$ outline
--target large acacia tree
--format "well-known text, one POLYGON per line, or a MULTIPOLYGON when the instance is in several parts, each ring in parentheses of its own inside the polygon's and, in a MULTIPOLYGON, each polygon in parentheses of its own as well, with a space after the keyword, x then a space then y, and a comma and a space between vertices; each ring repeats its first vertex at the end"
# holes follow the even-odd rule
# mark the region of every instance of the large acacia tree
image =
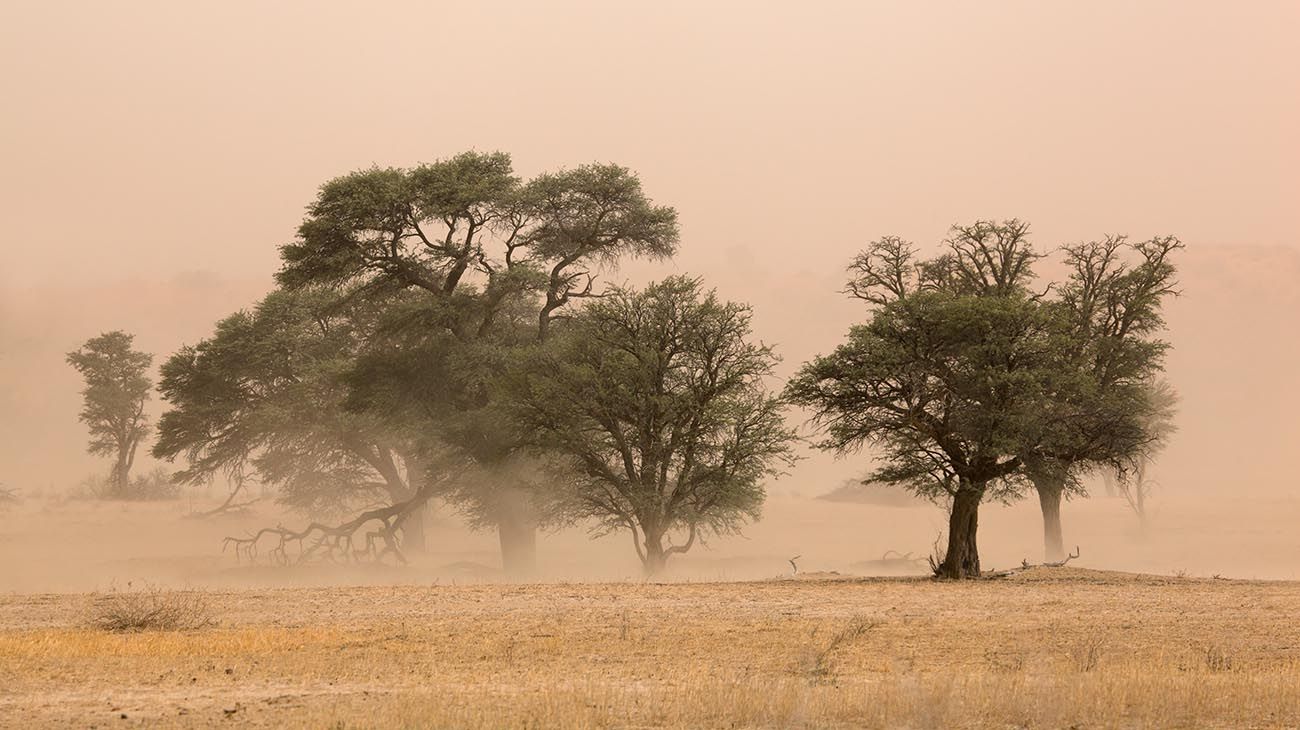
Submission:
POLYGON ((122 331, 111 331, 89 339, 79 349, 67 354, 67 360, 82 376, 85 382, 80 420, 87 425, 90 433, 89 453, 114 456, 114 461, 109 480, 109 495, 119 498, 126 497, 130 483, 129 476, 139 446, 149 431, 148 419, 143 410, 152 386, 149 372, 153 355, 133 350, 134 336, 122 331))
POLYGON ((617 289, 584 309, 561 328, 551 346, 539 349, 508 378, 504 398, 518 422, 532 435, 532 443, 559 465, 552 496, 570 519, 593 519, 605 531, 627 530, 648 576, 660 573, 672 555, 687 552, 704 533, 730 533, 758 515, 764 498, 763 479, 791 461, 794 434, 784 426, 781 400, 767 392, 764 383, 777 359, 770 348, 752 340, 749 307, 719 301, 713 292, 702 292, 699 281, 675 276, 639 291, 617 289), (665 543, 674 529, 686 533, 679 545, 665 543))
POLYGON ((1143 425, 1148 403, 1144 384, 1158 368, 1166 345, 1150 336, 1159 326, 1158 308, 1173 274, 1165 258, 1179 245, 1175 239, 1158 239, 1135 246, 1145 263, 1122 270, 1095 266, 1098 243, 1066 249, 1074 275, 1058 287, 1032 288, 1037 254, 1029 243, 1027 224, 1014 220, 953 227, 941 256, 921 261, 913 244, 892 236, 871 244, 852 264, 848 292, 874 306, 871 321, 851 331, 848 344, 806 366, 790 386, 791 397, 812 409, 829 434, 825 446, 844 451, 868 443, 882 447, 887 461, 876 477, 906 485, 923 494, 947 496, 951 501, 948 550, 938 572, 951 578, 979 575, 976 537, 978 506, 987 494, 1011 498, 1028 482, 1038 489, 1050 554, 1060 553, 1059 506, 1062 493, 1076 484, 1079 470, 1120 462, 1141 450, 1152 436, 1143 425))
MULTIPOLYGON (((415 303, 391 310, 385 330, 404 347, 370 355, 366 362, 367 382, 358 404, 404 403, 403 413, 425 413, 424 433, 460 448, 483 467, 515 458, 520 442, 511 432, 489 433, 472 427, 473 414, 492 405, 489 385, 513 349, 545 340, 552 321, 574 300, 599 295, 596 273, 625 256, 666 257, 675 251, 679 234, 674 210, 649 201, 634 173, 617 165, 596 164, 540 175, 526 182, 515 176, 506 153, 468 153, 410 169, 374 168, 327 181, 299 229, 297 239, 282 248, 281 284, 291 290, 310 285, 347 289, 353 298, 388 297, 396 290, 410 295, 415 303), (409 357, 412 350, 438 354, 435 367, 452 369, 442 378, 424 371, 430 359, 409 357), (456 387, 428 389, 427 384, 440 380, 456 387)), ((521 488, 515 506, 485 516, 500 528, 504 553, 528 563, 536 516, 516 506, 527 499, 521 488), (509 541, 523 544, 521 550, 505 550, 509 541)), ((508 495, 498 494, 493 504, 509 505, 508 495)), ((381 417, 391 409, 375 408, 381 417)))

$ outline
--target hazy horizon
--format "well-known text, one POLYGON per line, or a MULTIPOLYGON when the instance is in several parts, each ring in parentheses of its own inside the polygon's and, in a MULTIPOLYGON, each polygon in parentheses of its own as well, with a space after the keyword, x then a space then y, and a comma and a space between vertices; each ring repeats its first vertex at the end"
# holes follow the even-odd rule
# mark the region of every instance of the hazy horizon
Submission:
MULTIPOLYGON (((509 151, 521 176, 601 160, 631 167, 655 202, 676 207, 683 225, 680 255, 662 264, 631 262, 605 279, 641 283, 669 272, 697 274, 727 297, 753 304, 756 333, 782 354, 781 376, 834 345, 865 310, 839 293, 847 260, 869 240, 897 233, 932 251, 950 225, 982 218, 1027 219, 1039 250, 1114 233, 1179 236, 1188 246, 1181 262, 1184 296, 1169 305, 1169 377, 1181 393, 1180 431, 1158 463, 1162 500, 1213 511, 1216 499, 1290 496, 1298 485, 1289 451, 1300 442, 1297 325, 1300 301, 1300 141, 1300 4, 1279 2, 1232 6, 1187 1, 1066 6, 1031 3, 924 5, 845 3, 776 7, 740 3, 627 5, 576 3, 519 6, 325 3, 230 4, 204 7, 160 3, 7 3, 0 13, 3 173, 0 188, 7 265, 0 267, 0 482, 28 491, 66 488, 102 465, 84 453, 84 429, 76 420, 80 383, 62 355, 102 330, 125 329, 160 363, 178 347, 209 335, 217 318, 253 304, 272 285, 279 245, 289 241, 321 182, 368 166, 412 166, 470 150, 509 151)), ((872 466, 866 456, 841 460, 812 452, 774 491, 813 497, 872 466)))

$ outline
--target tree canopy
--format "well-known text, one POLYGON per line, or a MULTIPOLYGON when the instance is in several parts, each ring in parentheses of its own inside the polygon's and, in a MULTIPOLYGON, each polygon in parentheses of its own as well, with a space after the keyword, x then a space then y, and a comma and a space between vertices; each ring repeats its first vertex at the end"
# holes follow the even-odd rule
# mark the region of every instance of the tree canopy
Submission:
POLYGON ((88 449, 91 454, 113 455, 115 459, 110 476, 110 494, 120 498, 125 496, 130 483, 129 476, 138 447, 150 430, 144 407, 152 387, 149 371, 153 356, 133 349, 134 336, 122 331, 111 331, 88 340, 78 349, 67 354, 67 362, 81 374, 85 382, 80 420, 87 425, 90 435, 88 449))
POLYGON ((1053 297, 1051 286, 1035 291, 1033 264, 1041 257, 1029 243, 1027 223, 1012 220, 953 227, 940 256, 922 260, 911 243, 892 236, 874 242, 851 263, 848 292, 873 306, 869 321, 852 329, 845 345, 805 365, 787 387, 789 398, 810 408, 825 431, 824 447, 844 452, 868 443, 882 450, 885 463, 873 477, 951 499, 948 550, 937 572, 953 578, 980 574, 976 537, 979 504, 987 496, 1008 498, 1052 467, 1059 478, 1068 463, 1102 463, 1138 449, 1147 437, 1141 423, 1143 382, 1158 368, 1165 345, 1146 336, 1158 329, 1158 306, 1164 284, 1162 256, 1178 246, 1176 239, 1157 239, 1136 247, 1148 260, 1108 284, 1108 299, 1088 287, 1098 276, 1086 263, 1091 246, 1077 246, 1069 256, 1075 272, 1053 297))
POLYGON ((159 389, 170 408, 160 418, 154 456, 169 459, 183 455, 189 465, 175 476, 183 483, 200 483, 222 472, 238 486, 248 477, 278 487, 281 502, 319 515, 348 510, 380 500, 398 501, 410 498, 421 475, 415 467, 418 448, 410 435, 372 415, 346 409, 348 390, 345 380, 376 325, 374 313, 355 301, 338 301, 337 295, 314 288, 294 292, 274 291, 251 309, 220 320, 212 337, 178 351, 164 363, 159 389))
POLYGON ((763 387, 777 359, 770 348, 752 340, 749 307, 718 300, 713 292, 703 292, 699 281, 675 276, 638 291, 617 289, 583 309, 561 328, 554 343, 525 359, 507 382, 505 401, 512 404, 511 412, 532 436, 532 444, 559 460, 557 498, 571 519, 594 519, 603 530, 628 530, 647 574, 660 572, 670 556, 688 551, 703 533, 729 533, 758 515, 764 496, 762 480, 791 462, 794 434, 784 426, 781 401, 763 387), (671 530, 686 531, 685 542, 671 546, 664 543, 671 530))
MULTIPOLYGON (((552 322, 573 302, 599 296, 598 273, 626 256, 667 257, 676 250, 678 234, 675 210, 651 202, 634 173, 614 164, 591 164, 520 180, 507 154, 471 152, 409 169, 371 168, 325 182, 293 241, 281 248, 283 265, 277 279, 286 290, 322 289, 371 308, 378 324, 342 378, 349 413, 369 416, 393 431, 418 434, 421 443, 455 450, 482 470, 495 470, 499 477, 518 474, 524 435, 506 426, 492 399, 494 379, 504 372, 516 352, 546 339, 552 322)), ((499 526, 505 561, 528 567, 533 530, 540 517, 529 506, 528 491, 501 484, 505 479, 460 479, 449 489, 477 521, 499 526)))

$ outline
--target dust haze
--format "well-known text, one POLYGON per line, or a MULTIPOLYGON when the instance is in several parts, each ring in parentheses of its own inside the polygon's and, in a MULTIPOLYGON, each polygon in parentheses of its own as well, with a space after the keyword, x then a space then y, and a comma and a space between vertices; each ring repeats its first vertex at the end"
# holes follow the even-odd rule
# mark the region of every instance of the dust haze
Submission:
MULTIPOLYGON (((1178 265, 1181 295, 1167 304, 1168 378, 1181 395, 1176 434, 1154 465, 1153 517, 1143 532, 1123 499, 1106 496, 1100 481, 1064 507, 1065 539, 1088 568, 1248 578, 1300 579, 1295 530, 1300 514, 1295 452, 1300 440, 1300 208, 1300 142, 1299 9, 1290 3, 1254 3, 1244 8, 1185 2, 1070 7, 1033 3, 937 7, 855 3, 764 7, 739 3, 657 3, 653 8, 587 3, 484 7, 294 3, 212 6, 17 2, 0 9, 3 264, 0 268, 0 482, 23 499, 0 513, 0 587, 16 592, 89 591, 134 581, 219 587, 496 579, 454 567, 498 565, 496 535, 470 529, 452 505, 431 508, 427 550, 408 567, 289 569, 237 566, 221 539, 256 527, 305 520, 266 497, 245 513, 202 519, 190 515, 221 503, 227 486, 186 487, 178 501, 142 504, 78 499, 78 483, 108 467, 85 452, 78 379, 64 355, 101 331, 125 329, 156 364, 272 290, 280 245, 290 241, 320 183, 354 170, 434 161, 468 150, 509 152, 521 176, 592 162, 616 162, 637 172, 648 195, 680 214, 681 251, 667 262, 628 261, 601 279, 638 285, 676 272, 700 276, 724 297, 753 305, 755 334, 781 355, 777 381, 836 345, 868 312, 842 293, 845 265, 866 242, 891 233, 916 241, 931 254, 952 224, 986 217, 1027 219, 1039 250, 1113 233, 1180 236, 1187 248, 1178 265)), ((940 506, 847 504, 818 498, 875 467, 870 450, 840 459, 803 445, 799 464, 769 483, 761 521, 679 558, 669 579, 756 579, 787 573, 794 555, 803 570, 857 573, 890 550, 924 557, 947 521, 940 506)), ((541 534, 538 580, 623 580, 640 574, 626 533, 593 539, 581 525, 541 534)), ((1041 557, 1042 525, 1033 499, 985 509, 980 543, 987 565, 1007 567, 1041 557)), ((155 420, 164 408, 156 394, 146 408, 155 420)))

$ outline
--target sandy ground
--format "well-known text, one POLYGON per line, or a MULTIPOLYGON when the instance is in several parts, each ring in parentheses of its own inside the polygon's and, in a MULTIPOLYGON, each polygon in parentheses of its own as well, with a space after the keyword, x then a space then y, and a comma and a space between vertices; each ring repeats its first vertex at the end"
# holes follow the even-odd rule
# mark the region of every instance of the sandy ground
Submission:
POLYGON ((0 601, 0 725, 7 727, 255 726, 260 727, 678 727, 895 726, 932 727, 1295 726, 1300 720, 1300 591, 1298 583, 1164 578, 1064 568, 1031 570, 1006 579, 957 584, 918 579, 853 579, 831 576, 721 583, 569 583, 387 586, 206 591, 214 626, 195 630, 114 634, 87 626, 106 598, 89 594, 7 595, 0 601))
MULTIPOLYGON (((774 494, 760 522, 740 536, 713 540, 673 564, 661 583, 644 583, 625 534, 594 540, 577 529, 542 536, 537 582, 510 584, 498 573, 495 536, 467 531, 445 508, 429 516, 429 550, 407 566, 241 565, 220 550, 222 536, 300 518, 261 503, 251 513, 204 519, 189 516, 204 503, 119 504, 30 498, 0 513, 0 727, 262 726, 276 727, 1300 727, 1300 583, 1298 577, 1292 526, 1300 519, 1300 499, 1206 503, 1169 495, 1143 535, 1120 500, 1072 501, 1065 511, 1067 540, 1084 551, 1068 568, 1032 570, 1001 580, 954 584, 913 577, 869 578, 887 549, 924 555, 945 521, 939 508, 839 504, 774 494), (201 629, 117 634, 92 625, 111 600, 145 590, 199 592, 214 623, 201 629), (787 559, 797 555, 801 573, 795 579, 787 559)), ((1041 537, 1033 504, 987 505, 980 520, 985 567, 1007 568, 1038 557, 1041 537)))
MULTIPOLYGON (((138 581, 177 587, 260 587, 491 580, 499 564, 497 539, 491 532, 470 532, 447 506, 434 509, 428 519, 428 553, 412 556, 412 566, 361 569, 279 568, 238 566, 230 553, 222 554, 222 538, 272 524, 301 525, 302 516, 278 510, 269 500, 258 504, 250 513, 203 519, 187 516, 212 504, 202 499, 136 504, 30 498, 0 512, 0 591, 25 593, 105 590, 138 581)), ((1160 493, 1149 529, 1143 534, 1122 499, 1094 498, 1069 501, 1063 510, 1067 544, 1082 549, 1076 566, 1156 574, 1257 579, 1300 579, 1300 550, 1294 541, 1294 525, 1300 524, 1300 492, 1267 499, 1217 499, 1171 491, 1160 493)), ((924 557, 947 522, 943 511, 936 506, 892 507, 829 502, 777 493, 770 496, 761 521, 746 528, 743 535, 712 539, 671 563, 668 579, 721 581, 766 579, 791 572, 788 558, 798 555, 801 570, 877 575, 880 566, 865 565, 890 550, 924 557)), ((637 580, 641 572, 627 534, 616 534, 593 541, 583 529, 571 528, 539 537, 539 580, 637 580)), ((1003 568, 1042 560, 1041 523, 1033 500, 1010 505, 988 504, 981 509, 981 552, 985 568, 1003 568)))

